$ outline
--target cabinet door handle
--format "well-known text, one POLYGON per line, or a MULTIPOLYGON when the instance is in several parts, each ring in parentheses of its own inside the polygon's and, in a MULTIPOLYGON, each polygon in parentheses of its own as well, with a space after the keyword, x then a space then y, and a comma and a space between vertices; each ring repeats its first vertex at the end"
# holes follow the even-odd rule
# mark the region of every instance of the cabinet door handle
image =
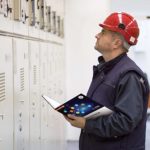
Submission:
POLYGON ((22 103, 26 102, 24 100, 20 100, 21 104, 22 103))
POLYGON ((0 116, 2 119, 3 121, 4 117, 4 114, 0 114, 0 116))

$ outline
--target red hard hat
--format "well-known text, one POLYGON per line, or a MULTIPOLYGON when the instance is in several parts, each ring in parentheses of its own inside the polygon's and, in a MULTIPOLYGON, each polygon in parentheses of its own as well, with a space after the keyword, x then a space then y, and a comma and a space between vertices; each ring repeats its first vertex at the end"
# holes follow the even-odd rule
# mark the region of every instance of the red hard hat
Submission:
POLYGON ((99 25, 105 29, 117 32, 119 32, 125 39, 130 45, 136 45, 138 36, 139 36, 139 29, 138 25, 136 21, 133 17, 126 13, 122 12, 123 13, 112 13, 112 14, 108 16, 104 22, 105 23, 99 24, 99 25))

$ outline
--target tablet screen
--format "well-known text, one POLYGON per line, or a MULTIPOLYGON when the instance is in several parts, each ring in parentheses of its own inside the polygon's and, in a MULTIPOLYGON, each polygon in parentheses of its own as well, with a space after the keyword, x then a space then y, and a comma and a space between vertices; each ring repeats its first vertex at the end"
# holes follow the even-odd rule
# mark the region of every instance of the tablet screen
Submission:
POLYGON ((86 96, 82 94, 79 95, 68 101, 62 105, 56 108, 56 110, 65 115, 70 114, 72 114, 78 116, 84 116, 102 107, 102 105, 101 105, 96 102, 92 100, 86 96))

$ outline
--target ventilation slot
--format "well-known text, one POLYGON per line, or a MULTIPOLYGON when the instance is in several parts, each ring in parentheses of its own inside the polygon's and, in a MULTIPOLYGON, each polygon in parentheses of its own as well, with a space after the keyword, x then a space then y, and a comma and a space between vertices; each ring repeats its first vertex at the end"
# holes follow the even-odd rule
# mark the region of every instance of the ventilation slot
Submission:
POLYGON ((0 73, 0 101, 4 101, 5 99, 5 73, 0 73))
POLYGON ((37 69, 35 65, 33 67, 33 84, 36 85, 37 83, 37 69))
POLYGON ((24 68, 21 68, 20 71, 20 91, 23 91, 24 89, 24 68))

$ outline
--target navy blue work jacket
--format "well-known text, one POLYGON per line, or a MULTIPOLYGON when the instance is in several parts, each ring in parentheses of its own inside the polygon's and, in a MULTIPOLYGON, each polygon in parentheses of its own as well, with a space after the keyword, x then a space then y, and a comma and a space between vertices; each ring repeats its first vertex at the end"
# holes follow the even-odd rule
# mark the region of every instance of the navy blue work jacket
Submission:
POLYGON ((110 61, 105 63, 102 56, 99 59, 99 65, 94 67, 93 78, 90 87, 88 91, 87 96, 100 103, 101 104, 110 108, 115 112, 107 116, 101 116, 97 118, 88 120, 86 122, 85 128, 81 131, 79 143, 79 149, 82 150, 145 150, 145 137, 146 121, 146 117, 148 98, 149 89, 148 82, 144 74, 140 68, 139 68, 125 53, 110 61))

